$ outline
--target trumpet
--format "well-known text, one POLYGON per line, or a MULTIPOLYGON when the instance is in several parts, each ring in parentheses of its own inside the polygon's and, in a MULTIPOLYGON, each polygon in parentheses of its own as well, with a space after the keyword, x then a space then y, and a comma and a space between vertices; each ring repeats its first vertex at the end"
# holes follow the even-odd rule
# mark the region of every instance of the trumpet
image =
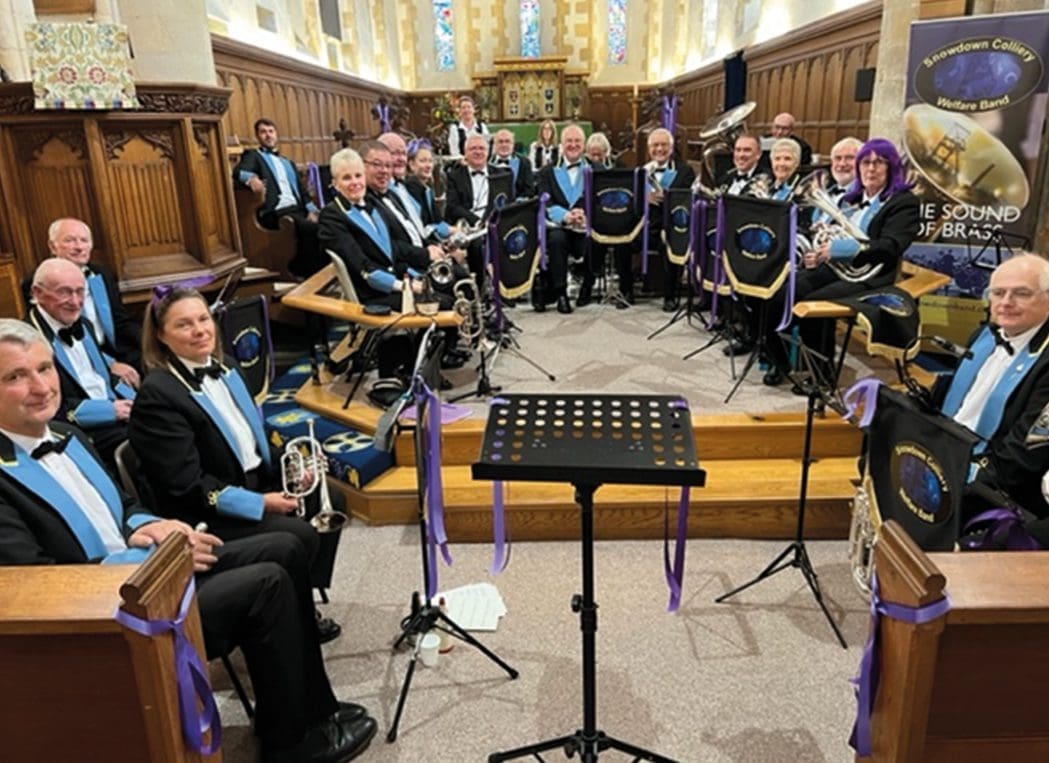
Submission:
POLYGON ((463 219, 452 228, 450 236, 441 245, 444 250, 449 252, 458 249, 465 249, 473 242, 483 237, 487 232, 486 227, 483 221, 478 222, 476 226, 470 227, 463 219))
POLYGON ((320 533, 340 532, 350 520, 345 513, 332 510, 326 475, 327 460, 321 444, 314 436, 314 422, 312 418, 308 420, 308 434, 294 438, 287 443, 281 461, 283 490, 286 495, 297 499, 296 517, 305 518, 305 499, 320 487, 320 510, 308 521, 320 533))

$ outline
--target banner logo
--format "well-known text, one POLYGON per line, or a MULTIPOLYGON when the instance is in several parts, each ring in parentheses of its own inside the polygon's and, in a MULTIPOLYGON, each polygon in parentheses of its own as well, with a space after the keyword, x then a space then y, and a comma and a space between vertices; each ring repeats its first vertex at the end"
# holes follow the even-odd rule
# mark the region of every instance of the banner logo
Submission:
POLYGON ((900 294, 875 292, 858 297, 859 301, 879 308, 883 311, 891 315, 902 318, 911 316, 914 312, 912 304, 908 303, 900 294))
POLYGON ((262 340, 261 331, 255 327, 247 327, 237 334, 233 342, 233 354, 242 369, 250 368, 260 361, 261 356, 262 340))
POLYGON ((600 190, 597 194, 597 202, 602 212, 610 214, 623 214, 630 211, 633 200, 633 193, 629 189, 612 187, 600 190))
POLYGON ((506 254, 511 260, 515 260, 519 259, 526 254, 529 236, 527 227, 523 225, 517 225, 505 233, 503 237, 503 248, 506 254))
POLYGON ((685 233, 689 230, 691 210, 687 205, 680 205, 673 208, 670 213, 671 224, 673 229, 676 233, 685 233))
POLYGON ((768 226, 760 223, 745 223, 735 232, 737 248, 742 256, 753 260, 764 260, 777 249, 777 237, 775 231, 768 226))
POLYGON ((1030 45, 1012 38, 1000 35, 969 38, 952 42, 923 56, 916 70, 914 85, 918 95, 923 101, 949 111, 968 112, 981 112, 1004 108, 1023 100, 1039 85, 1043 75, 1043 61, 1030 45))
POLYGON ((941 524, 950 519, 952 513, 948 485, 941 466, 930 452, 916 442, 902 441, 892 449, 890 470, 893 491, 905 507, 919 519, 928 524, 941 524))

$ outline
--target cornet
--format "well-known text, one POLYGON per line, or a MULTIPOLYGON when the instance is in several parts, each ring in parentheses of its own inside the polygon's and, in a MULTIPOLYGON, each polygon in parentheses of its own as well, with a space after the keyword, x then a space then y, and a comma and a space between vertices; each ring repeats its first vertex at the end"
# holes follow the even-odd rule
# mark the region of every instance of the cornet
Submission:
POLYGON ((296 516, 305 518, 305 499, 320 487, 320 508, 317 514, 310 519, 310 524, 320 533, 328 533, 341 531, 350 519, 345 513, 334 511, 331 505, 326 476, 326 460, 321 443, 314 436, 314 422, 312 418, 308 420, 308 435, 294 438, 287 443, 281 458, 283 490, 286 495, 297 499, 298 505, 296 516))

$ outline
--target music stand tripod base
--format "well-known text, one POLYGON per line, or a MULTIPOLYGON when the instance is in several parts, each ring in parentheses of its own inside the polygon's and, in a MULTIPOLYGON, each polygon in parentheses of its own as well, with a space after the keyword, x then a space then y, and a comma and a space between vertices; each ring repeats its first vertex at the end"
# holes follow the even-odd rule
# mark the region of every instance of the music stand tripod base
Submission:
POLYGON ((541 752, 562 748, 569 758, 578 753, 584 763, 597 761, 599 752, 609 749, 625 752, 638 760, 670 762, 669 758, 609 736, 596 727, 596 652, 597 604, 594 598, 593 526, 593 494, 602 483, 703 486, 706 474, 697 465, 693 440, 691 416, 684 398, 663 395, 619 396, 611 395, 536 394, 528 395, 506 395, 492 402, 479 460, 472 468, 473 479, 570 482, 581 510, 582 593, 572 597, 571 609, 581 617, 584 726, 573 733, 489 756, 490 763, 528 757, 539 758, 541 752))

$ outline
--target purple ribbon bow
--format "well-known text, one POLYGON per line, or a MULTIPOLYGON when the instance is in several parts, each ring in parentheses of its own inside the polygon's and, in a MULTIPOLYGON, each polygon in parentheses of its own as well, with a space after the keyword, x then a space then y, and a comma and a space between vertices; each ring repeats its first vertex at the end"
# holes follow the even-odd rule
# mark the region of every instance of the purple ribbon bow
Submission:
POLYGON ((946 614, 950 609, 950 602, 947 596, 926 605, 915 607, 880 601, 877 575, 873 574, 871 582, 870 610, 871 614, 869 634, 860 663, 859 674, 851 681, 855 686, 858 705, 857 715, 849 741, 850 746, 862 757, 870 756, 872 751, 871 718, 879 680, 878 644, 880 616, 907 623, 919 625, 930 622, 946 614))
POLYGON ((964 526, 962 534, 967 535, 975 530, 981 524, 990 523, 988 530, 979 538, 967 538, 962 541, 962 546, 968 550, 995 550, 1003 548, 1010 551, 1021 550, 1042 550, 1042 545, 1023 528, 1023 520, 1019 510, 1010 508, 995 508, 983 512, 974 517, 964 526))
POLYGON ((448 540, 444 522, 443 489, 441 470, 441 405, 435 393, 423 382, 419 381, 416 393, 416 416, 427 450, 423 465, 425 487, 425 507, 427 518, 427 547, 426 559, 429 573, 428 578, 427 596, 432 599, 438 591, 438 576, 436 554, 438 547, 446 565, 452 565, 452 558, 448 549, 448 540), (424 406, 426 410, 426 419, 422 416, 424 406))
POLYGON ((125 627, 143 636, 152 638, 171 632, 174 638, 175 673, 177 682, 182 733, 187 744, 193 751, 203 755, 211 755, 219 749, 222 741, 222 730, 220 718, 209 681, 207 668, 185 633, 183 627, 195 594, 194 579, 190 576, 175 619, 144 620, 118 608, 115 614, 115 620, 125 627), (203 738, 208 731, 212 732, 210 742, 205 745, 203 738), (201 707, 198 711, 198 700, 201 707))
POLYGON ((308 183, 312 185, 315 190, 317 200, 317 204, 320 208, 325 206, 324 192, 319 167, 315 162, 307 162, 307 175, 308 183))
POLYGON ((376 114, 380 123, 380 132, 385 133, 389 132, 391 127, 389 119, 389 105, 380 100, 376 105, 376 114))
POLYGON ((665 94, 662 100, 662 109, 661 120, 662 126, 666 129, 673 135, 675 131, 676 123, 676 117, 680 99, 674 94, 665 94))
POLYGON ((864 412, 856 424, 861 428, 869 426, 873 419, 877 406, 878 390, 882 383, 878 378, 869 377, 856 382, 843 393, 842 399, 846 407, 845 418, 850 419, 855 417, 861 404, 864 412))

